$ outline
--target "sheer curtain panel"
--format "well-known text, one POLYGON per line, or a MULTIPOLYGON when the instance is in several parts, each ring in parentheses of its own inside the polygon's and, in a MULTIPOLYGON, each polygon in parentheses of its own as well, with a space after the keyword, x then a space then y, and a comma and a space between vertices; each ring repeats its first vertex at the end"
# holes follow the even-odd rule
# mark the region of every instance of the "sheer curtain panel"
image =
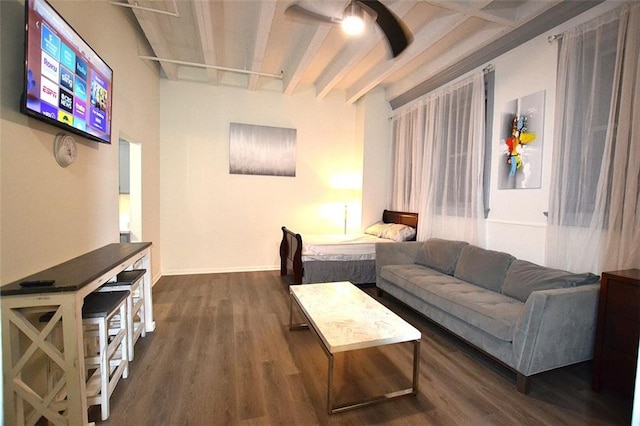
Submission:
POLYGON ((640 90, 639 85, 640 5, 623 7, 564 33, 559 56, 553 158, 553 170, 551 186, 546 251, 547 265, 570 270, 600 272, 608 270, 640 267, 640 90))
POLYGON ((426 95, 415 103, 394 113, 393 131, 394 153, 394 179, 392 185, 392 208, 417 212, 420 216, 418 232, 418 241, 433 237, 464 240, 474 244, 484 245, 483 171, 484 153, 484 86, 483 73, 479 71, 469 77, 426 95))

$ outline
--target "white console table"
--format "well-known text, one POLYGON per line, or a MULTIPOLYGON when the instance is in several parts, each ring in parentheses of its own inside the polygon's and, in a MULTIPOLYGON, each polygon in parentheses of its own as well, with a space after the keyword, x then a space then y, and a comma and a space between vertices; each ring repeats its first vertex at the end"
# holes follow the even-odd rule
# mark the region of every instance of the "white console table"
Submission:
POLYGON ((1 303, 5 425, 35 424, 42 416, 54 425, 84 425, 88 423, 88 417, 85 390, 85 376, 82 310, 84 298, 122 271, 134 267, 147 269, 143 281, 145 300, 145 314, 146 332, 155 330, 151 289, 151 242, 111 244, 0 288, 1 303), (52 286, 23 287, 22 281, 56 280, 52 286), (46 324, 38 321, 43 312, 54 312, 53 316, 46 324), (52 382, 47 376, 52 366, 61 376, 52 382), (56 345, 54 341, 61 341, 62 345, 56 345))

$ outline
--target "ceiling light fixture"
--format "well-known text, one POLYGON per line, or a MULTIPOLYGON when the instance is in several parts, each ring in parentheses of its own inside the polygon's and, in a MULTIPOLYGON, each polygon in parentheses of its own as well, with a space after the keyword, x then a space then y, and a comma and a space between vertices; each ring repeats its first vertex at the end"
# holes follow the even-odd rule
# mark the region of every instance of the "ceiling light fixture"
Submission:
POLYGON ((365 25, 374 24, 383 32, 392 54, 394 58, 401 54, 408 46, 412 42, 413 38, 410 32, 399 18, 379 0, 350 0, 345 9, 342 17, 338 17, 331 15, 324 15, 313 10, 302 6, 302 1, 308 2, 311 0, 296 0, 285 9, 285 14, 290 17, 303 19, 321 24, 338 25, 347 26, 352 16, 360 17, 357 26, 363 32, 372 33, 366 28, 364 28, 365 25), (367 15, 367 23, 365 24, 363 19, 363 15, 367 15))
POLYGON ((364 21, 364 11, 355 2, 351 2, 345 11, 345 13, 341 23, 342 28, 345 33, 349 35, 359 35, 363 33, 365 24, 364 21))

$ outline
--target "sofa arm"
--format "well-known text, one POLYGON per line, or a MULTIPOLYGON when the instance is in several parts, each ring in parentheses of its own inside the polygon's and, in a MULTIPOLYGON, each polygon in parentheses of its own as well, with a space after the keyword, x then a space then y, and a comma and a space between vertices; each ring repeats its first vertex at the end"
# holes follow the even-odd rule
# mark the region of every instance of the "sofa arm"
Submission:
POLYGON ((523 307, 523 311, 516 326, 513 343, 515 369, 525 376, 592 359, 594 345, 600 284, 592 284, 582 286, 560 289, 533 291, 523 307))
POLYGON ((381 268, 386 265, 411 264, 415 263, 416 256, 419 249, 424 244, 421 242, 400 242, 396 243, 376 243, 375 249, 376 251, 376 277, 379 277, 381 268))

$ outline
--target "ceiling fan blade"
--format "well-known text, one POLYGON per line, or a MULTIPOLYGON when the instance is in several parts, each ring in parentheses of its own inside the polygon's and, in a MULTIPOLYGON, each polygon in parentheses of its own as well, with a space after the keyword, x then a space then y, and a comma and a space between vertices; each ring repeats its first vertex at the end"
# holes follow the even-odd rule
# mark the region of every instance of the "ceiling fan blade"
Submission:
POLYGON ((294 18, 300 18, 306 20, 312 20, 320 23, 331 24, 341 24, 341 19, 323 15, 314 11, 305 8, 297 3, 293 3, 285 9, 285 15, 294 18))
POLYGON ((410 32, 402 22, 385 6, 379 0, 353 0, 357 3, 362 6, 365 11, 371 15, 385 35, 388 41, 394 57, 396 57, 412 42, 412 36, 410 32))

